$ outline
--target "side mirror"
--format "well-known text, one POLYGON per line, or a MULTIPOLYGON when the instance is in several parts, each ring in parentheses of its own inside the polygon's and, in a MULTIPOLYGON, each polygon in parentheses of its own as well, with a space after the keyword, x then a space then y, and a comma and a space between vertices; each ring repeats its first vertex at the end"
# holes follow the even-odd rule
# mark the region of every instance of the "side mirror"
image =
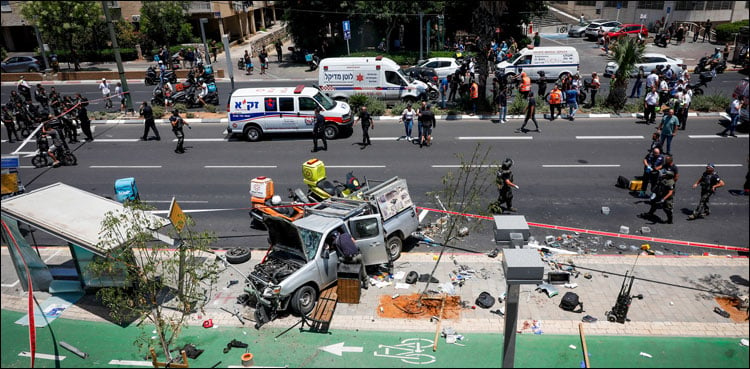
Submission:
POLYGON ((322 258, 325 259, 329 259, 330 257, 330 252, 328 248, 325 248, 322 253, 322 258))

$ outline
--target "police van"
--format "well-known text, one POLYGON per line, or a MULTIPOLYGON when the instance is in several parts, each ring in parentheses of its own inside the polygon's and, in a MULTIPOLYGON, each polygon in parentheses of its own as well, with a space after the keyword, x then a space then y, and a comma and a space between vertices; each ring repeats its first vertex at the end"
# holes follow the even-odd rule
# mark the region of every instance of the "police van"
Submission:
POLYGON ((514 76, 520 73, 522 69, 530 79, 535 80, 539 78, 538 71, 543 71, 548 79, 557 79, 565 74, 573 74, 577 73, 580 65, 579 55, 576 49, 572 47, 536 47, 530 46, 519 51, 508 60, 501 62, 496 65, 496 73, 503 76, 514 76))
POLYGON ((393 101, 415 102, 421 99, 427 99, 428 86, 424 82, 412 79, 391 59, 379 56, 375 57, 351 57, 329 58, 321 60, 319 68, 319 85, 322 92, 336 100, 347 100, 355 94, 373 96, 385 101, 395 102, 393 101))
POLYGON ((312 132, 315 121, 314 108, 319 107, 326 122, 324 131, 327 139, 333 139, 339 136, 351 134, 352 116, 350 105, 344 102, 335 101, 323 94, 316 88, 301 85, 294 87, 246 88, 238 89, 233 92, 228 105, 228 123, 227 132, 231 135, 241 135, 247 140, 253 142, 260 140, 265 134, 276 133, 312 132))

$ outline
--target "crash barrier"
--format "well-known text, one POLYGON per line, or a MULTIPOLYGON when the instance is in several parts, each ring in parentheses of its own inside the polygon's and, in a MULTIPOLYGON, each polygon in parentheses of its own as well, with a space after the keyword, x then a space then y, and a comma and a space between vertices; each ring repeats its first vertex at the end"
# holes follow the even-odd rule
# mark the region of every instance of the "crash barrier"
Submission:
POLYGON ((309 316, 305 317, 303 327, 305 322, 310 326, 310 330, 314 332, 323 333, 327 332, 338 302, 338 297, 337 292, 339 286, 335 285, 323 291, 322 291, 319 299, 309 316))

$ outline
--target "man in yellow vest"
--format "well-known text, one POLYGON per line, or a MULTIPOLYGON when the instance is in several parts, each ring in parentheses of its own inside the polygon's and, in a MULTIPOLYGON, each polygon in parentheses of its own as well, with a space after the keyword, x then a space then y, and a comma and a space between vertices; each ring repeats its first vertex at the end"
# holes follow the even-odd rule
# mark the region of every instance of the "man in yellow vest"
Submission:
POLYGON ((477 105, 479 88, 478 84, 474 81, 472 81, 470 88, 470 97, 472 104, 472 113, 469 115, 475 115, 477 111, 477 105))
POLYGON ((527 98, 529 93, 531 89, 531 81, 529 77, 527 76, 526 72, 521 72, 521 84, 519 88, 520 94, 525 98, 527 98))
POLYGON ((553 89, 549 94, 550 114, 550 121, 555 120, 556 116, 555 115, 555 110, 557 110, 557 116, 560 116, 562 112, 562 92, 559 88, 559 85, 556 84, 553 89))

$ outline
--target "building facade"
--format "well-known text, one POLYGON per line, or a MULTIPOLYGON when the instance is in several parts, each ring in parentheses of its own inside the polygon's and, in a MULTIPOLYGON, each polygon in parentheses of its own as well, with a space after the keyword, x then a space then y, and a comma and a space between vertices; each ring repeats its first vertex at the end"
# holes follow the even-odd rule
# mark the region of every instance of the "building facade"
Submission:
POLYGON ((710 1, 549 1, 549 5, 577 16, 584 14, 587 19, 595 19, 599 18, 617 20, 624 23, 641 23, 652 26, 663 18, 665 23, 675 22, 680 23, 702 23, 709 19, 714 25, 748 19, 748 13, 750 9, 750 1, 710 1))

